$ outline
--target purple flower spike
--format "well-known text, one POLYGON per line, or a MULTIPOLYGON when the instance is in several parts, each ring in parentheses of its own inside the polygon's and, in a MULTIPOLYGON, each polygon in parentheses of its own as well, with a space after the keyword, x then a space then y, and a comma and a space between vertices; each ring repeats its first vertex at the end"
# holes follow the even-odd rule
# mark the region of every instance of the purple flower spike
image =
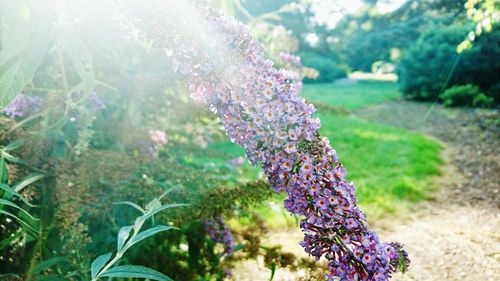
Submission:
MULTIPOLYGON (((313 117, 315 111, 314 106, 307 104, 299 94, 297 86, 291 82, 292 78, 287 72, 273 68, 271 62, 265 58, 264 51, 257 41, 251 37, 246 27, 232 18, 216 12, 202 5, 199 11, 207 17, 206 27, 226 44, 225 48, 196 41, 189 41, 190 48, 184 49, 178 59, 184 67, 179 73, 187 82, 193 97, 210 105, 219 116, 229 138, 244 148, 248 159, 253 165, 260 163, 274 191, 286 191, 285 208, 291 213, 305 217, 300 223, 305 239, 300 243, 306 252, 317 259, 326 258, 330 272, 326 277, 330 280, 354 280, 359 281, 388 280, 393 272, 405 270, 409 261, 400 244, 380 242, 377 235, 367 227, 364 214, 358 209, 354 185, 346 180, 346 172, 328 140, 319 136, 320 120, 313 117), (201 68, 221 70, 211 73, 201 72, 201 68)), ((286 55, 285 59, 296 60, 286 55)))
POLYGON ((2 111, 6 116, 12 119, 16 119, 17 117, 22 118, 26 117, 32 114, 38 113, 42 109, 43 103, 43 99, 39 97, 35 97, 29 96, 23 94, 19 94, 12 100, 10 104, 5 107, 2 111))
POLYGON ((216 218, 218 219, 209 220, 205 221, 205 228, 208 234, 213 241, 217 243, 221 243, 225 245, 225 249, 224 254, 228 256, 232 255, 234 250, 235 246, 234 238, 228 226, 224 222, 223 218, 216 218))

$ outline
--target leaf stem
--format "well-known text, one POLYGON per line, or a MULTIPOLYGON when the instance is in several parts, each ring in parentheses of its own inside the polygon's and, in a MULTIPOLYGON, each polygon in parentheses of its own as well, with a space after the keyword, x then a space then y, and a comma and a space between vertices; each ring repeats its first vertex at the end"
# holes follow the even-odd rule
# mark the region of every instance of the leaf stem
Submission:
POLYGON ((62 85, 64 90, 67 95, 69 91, 69 89, 65 68, 64 64, 64 61, 62 53, 60 49, 60 45, 58 43, 56 49, 57 52, 59 65, 62 77, 62 85))

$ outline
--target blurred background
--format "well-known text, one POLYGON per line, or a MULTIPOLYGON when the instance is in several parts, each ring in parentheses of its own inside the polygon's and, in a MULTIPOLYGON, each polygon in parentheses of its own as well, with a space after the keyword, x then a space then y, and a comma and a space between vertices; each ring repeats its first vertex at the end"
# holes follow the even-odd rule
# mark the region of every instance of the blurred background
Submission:
MULTIPOLYGON (((176 280, 323 280, 326 265, 307 256, 298 244, 304 237, 297 225, 301 218, 289 215, 282 205, 286 195, 272 193, 260 168, 249 165, 243 150, 226 138, 220 122, 207 106, 191 100, 189 90, 175 74, 184 66, 176 58, 176 45, 197 38, 183 35, 183 26, 198 24, 195 13, 175 1, 58 1, 0 0, 0 218, 0 280, 92 280, 91 265, 101 254, 118 251, 123 226, 130 225, 140 215, 171 203, 190 203, 155 215, 145 226, 163 225, 179 227, 147 238, 126 253, 116 265, 135 264, 153 268, 176 280)), ((379 232, 382 240, 403 242, 413 262, 407 274, 394 276, 394 280, 500 280, 499 155, 500 47, 499 2, 495 0, 210 0, 208 5, 234 17, 248 26, 276 67, 289 71, 304 98, 315 106, 322 125, 320 133, 329 138, 356 187, 360 205, 373 229, 379 232)))

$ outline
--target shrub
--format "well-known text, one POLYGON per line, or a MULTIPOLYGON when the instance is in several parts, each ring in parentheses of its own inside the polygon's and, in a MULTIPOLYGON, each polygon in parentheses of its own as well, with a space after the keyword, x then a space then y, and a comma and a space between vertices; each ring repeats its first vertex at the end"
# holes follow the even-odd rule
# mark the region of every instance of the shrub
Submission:
MULTIPOLYGON (((434 100, 439 94, 457 55, 456 50, 457 45, 466 37, 471 27, 454 25, 446 27, 436 26, 429 28, 407 52, 398 64, 399 85, 404 95, 412 99, 421 100, 434 100)), ((500 32, 498 28, 494 28, 492 32, 480 36, 474 43, 472 48, 464 51, 448 86, 468 84, 477 85, 484 93, 494 84, 498 82, 497 74, 500 70, 500 49, 498 45, 500 38, 500 32)), ((500 102, 497 97, 495 103, 500 102)))
POLYGON ((307 78, 303 81, 306 83, 325 83, 332 82, 336 79, 346 77, 347 75, 347 66, 340 64, 333 59, 329 57, 325 56, 321 54, 310 52, 303 52, 299 54, 302 61, 305 66, 313 68, 319 71, 319 76, 315 79, 311 79, 307 78))
POLYGON ((443 102, 445 106, 490 106, 494 103, 494 99, 485 95, 478 86, 469 84, 461 86, 454 86, 446 90, 442 96, 440 97, 443 102))
POLYGON ((490 87, 487 92, 488 96, 493 97, 497 104, 500 100, 500 82, 497 82, 490 87))

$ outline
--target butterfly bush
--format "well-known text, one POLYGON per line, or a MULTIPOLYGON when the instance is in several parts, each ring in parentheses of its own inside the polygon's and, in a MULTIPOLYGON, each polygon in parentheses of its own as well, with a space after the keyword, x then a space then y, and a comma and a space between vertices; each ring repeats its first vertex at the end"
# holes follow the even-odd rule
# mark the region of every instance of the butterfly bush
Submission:
POLYGON ((43 103, 43 99, 39 97, 35 96, 30 96, 22 94, 18 94, 2 111, 6 116, 12 119, 16 119, 17 117, 21 118, 26 117, 32 114, 37 113, 42 109, 43 103))
POLYGON ((259 163, 267 176, 271 187, 277 192, 286 192, 287 197, 283 204, 290 213, 305 217, 299 222, 305 238, 300 244, 307 253, 318 260, 322 257, 327 258, 329 270, 327 280, 388 280, 393 272, 400 270, 404 271, 409 263, 407 255, 399 243, 382 243, 375 232, 369 229, 364 215, 357 206, 354 184, 346 180, 346 171, 327 139, 319 134, 320 120, 314 117, 315 108, 301 97, 288 72, 274 68, 273 63, 265 58, 263 48, 250 34, 246 26, 232 18, 202 6, 199 11, 207 21, 204 25, 211 28, 207 33, 217 39, 196 41, 184 45, 180 40, 176 42, 184 48, 179 48, 173 56, 177 72, 185 78, 194 99, 210 104, 210 109, 219 116, 230 139, 245 149, 248 160, 254 165, 259 163))
POLYGON ((223 218, 218 218, 214 219, 205 221, 205 228, 208 234, 213 241, 219 243, 223 244, 225 248, 224 254, 228 256, 232 255, 234 251, 235 245, 234 238, 229 228, 225 223, 223 218))

